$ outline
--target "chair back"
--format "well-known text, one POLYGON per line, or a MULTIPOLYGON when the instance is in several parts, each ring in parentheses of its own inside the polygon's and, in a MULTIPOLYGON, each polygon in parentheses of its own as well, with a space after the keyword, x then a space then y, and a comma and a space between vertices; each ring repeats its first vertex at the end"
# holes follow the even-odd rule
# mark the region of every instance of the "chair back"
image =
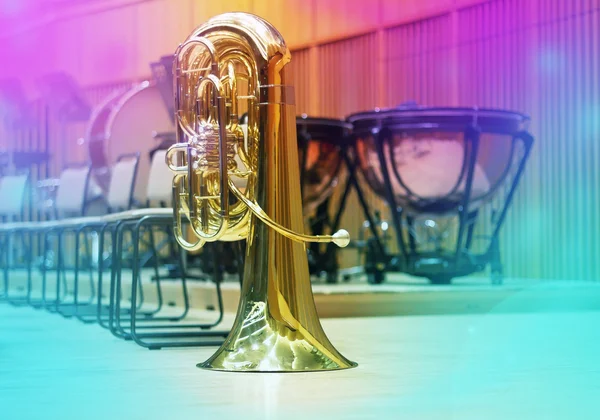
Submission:
POLYGON ((25 194, 28 184, 29 177, 26 173, 21 175, 8 175, 0 179, 0 216, 14 218, 21 215, 22 210, 24 206, 25 194))
POLYGON ((107 197, 107 202, 110 212, 128 210, 132 207, 134 199, 133 199, 139 161, 140 152, 132 154, 121 155, 113 167, 107 197))
POLYGON ((90 177, 90 165, 74 166, 66 167, 62 172, 59 179, 59 185, 55 202, 55 211, 58 217, 71 216, 81 216, 85 214, 89 191, 90 177))
POLYGON ((147 190, 147 198, 150 206, 158 204, 162 206, 170 206, 172 201, 172 184, 173 176, 165 162, 166 150, 157 150, 153 155, 150 169, 148 177, 147 190))

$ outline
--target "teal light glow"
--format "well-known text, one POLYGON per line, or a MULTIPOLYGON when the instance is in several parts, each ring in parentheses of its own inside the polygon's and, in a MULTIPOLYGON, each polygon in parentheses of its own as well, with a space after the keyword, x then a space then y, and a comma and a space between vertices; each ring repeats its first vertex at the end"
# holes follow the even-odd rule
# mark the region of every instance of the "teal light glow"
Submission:
POLYGON ((581 119, 580 123, 583 130, 584 135, 589 136, 595 136, 600 134, 600 103, 593 104, 589 104, 584 107, 581 113, 581 119))

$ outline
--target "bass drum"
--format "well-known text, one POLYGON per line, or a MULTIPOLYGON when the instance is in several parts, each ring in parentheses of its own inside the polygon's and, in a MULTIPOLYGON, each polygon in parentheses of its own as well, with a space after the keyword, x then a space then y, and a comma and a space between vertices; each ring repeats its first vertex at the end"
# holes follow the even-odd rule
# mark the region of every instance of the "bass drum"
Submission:
POLYGON ((150 166, 151 153, 159 146, 159 142, 155 137, 156 133, 172 132, 176 129, 167 111, 159 89, 148 81, 135 85, 130 89, 112 94, 94 111, 86 136, 88 140, 88 150, 92 166, 93 176, 106 197, 110 180, 110 169, 116 162, 119 156, 139 152, 140 156, 134 194, 135 200, 140 203, 146 203, 146 188, 150 166))

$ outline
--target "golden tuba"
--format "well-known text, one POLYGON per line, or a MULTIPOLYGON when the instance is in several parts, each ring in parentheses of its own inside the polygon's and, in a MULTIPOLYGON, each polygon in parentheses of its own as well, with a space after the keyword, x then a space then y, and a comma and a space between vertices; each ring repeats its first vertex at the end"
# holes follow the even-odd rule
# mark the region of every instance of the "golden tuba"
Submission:
POLYGON ((291 56, 280 33, 263 19, 247 13, 226 13, 213 18, 196 29, 176 51, 174 61, 176 114, 178 142, 168 150, 166 161, 174 176, 173 184, 174 227, 179 244, 186 250, 197 250, 207 242, 247 240, 241 297, 235 322, 227 339, 217 352, 198 367, 229 371, 314 371, 343 369, 356 366, 333 347, 321 327, 311 290, 305 242, 333 242, 342 247, 349 243, 349 234, 342 229, 331 236, 312 236, 299 233, 304 230, 300 186, 293 87, 288 84, 286 68, 291 56), (187 219, 195 238, 188 242, 182 228, 182 218, 187 219), (247 135, 237 118, 248 112, 247 135))

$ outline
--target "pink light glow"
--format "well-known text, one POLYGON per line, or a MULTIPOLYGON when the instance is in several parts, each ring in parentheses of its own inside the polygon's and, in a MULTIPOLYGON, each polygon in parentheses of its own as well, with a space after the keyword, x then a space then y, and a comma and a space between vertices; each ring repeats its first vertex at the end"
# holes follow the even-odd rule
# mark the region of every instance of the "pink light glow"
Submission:
POLYGON ((2 17, 6 18, 9 17, 14 17, 24 12, 31 7, 31 1, 25 0, 0 0, 0 9, 2 17))

